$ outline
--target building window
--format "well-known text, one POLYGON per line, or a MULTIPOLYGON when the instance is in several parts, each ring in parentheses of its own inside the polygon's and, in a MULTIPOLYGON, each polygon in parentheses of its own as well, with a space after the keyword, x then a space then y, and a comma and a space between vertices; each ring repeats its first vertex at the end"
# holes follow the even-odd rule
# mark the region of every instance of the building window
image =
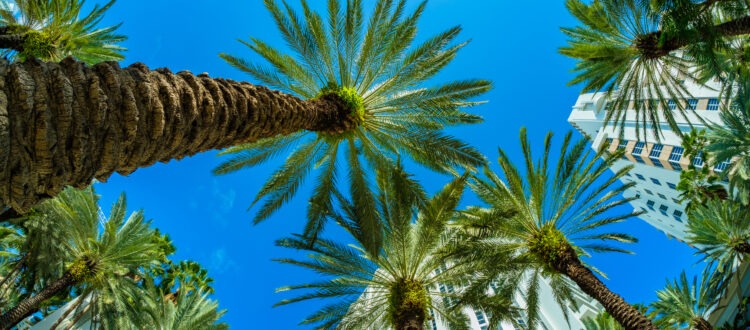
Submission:
POLYGON ((672 198, 672 201, 676 204, 680 205, 681 203, 679 202, 681 201, 675 198, 672 198))
POLYGON ((649 209, 653 211, 654 210, 655 210, 654 208, 655 202, 651 200, 648 200, 646 204, 649 209))
POLYGON ((696 99, 688 99, 687 101, 687 105, 686 110, 696 110, 697 108, 698 100, 696 99))
POLYGON ((480 326, 487 326, 487 321, 484 312, 480 310, 475 310, 475 315, 480 326))
POLYGON ((677 170, 681 169, 679 162, 681 160, 684 150, 682 147, 674 147, 671 152, 670 154, 669 161, 672 166, 677 170))
POLYGON ((666 216, 669 214, 667 214, 668 208, 667 206, 662 204, 663 205, 660 205, 659 209, 660 213, 666 216))
POLYGON ((673 217, 676 221, 681 222, 682 222, 682 220, 681 218, 683 214, 683 212, 678 210, 674 210, 673 215, 673 217))
POLYGON ((699 151, 693 158, 692 164, 696 167, 698 168, 702 168, 704 164, 704 160, 702 158, 702 151, 699 151))
POLYGON ((657 185, 661 185, 660 181, 654 178, 650 178, 650 179, 652 182, 653 183, 657 185))
POLYGON ((667 197, 664 195, 660 193, 657 193, 658 196, 664 200, 667 200, 667 197))
POLYGON ((713 170, 716 172, 723 172, 728 167, 729 163, 729 161, 727 160, 725 160, 714 166, 713 170))
POLYGON ((708 100, 707 110, 712 110, 714 111, 719 109, 719 100, 715 98, 712 98, 708 100))
POLYGON ((675 110, 677 106, 677 102, 675 100, 671 99, 669 99, 667 105, 669 110, 675 110))
POLYGON ((645 181, 645 177, 640 174, 637 174, 636 172, 635 176, 639 179, 645 181))
POLYGON ((661 144, 655 144, 652 148, 651 153, 650 151, 649 157, 654 165, 654 166, 663 168, 663 166, 660 161, 659 158, 663 149, 664 146, 661 144))
POLYGON ((645 145, 645 143, 643 142, 637 142, 633 150, 632 154, 635 159, 640 163, 642 163, 644 162, 641 156, 641 154, 645 145))
POLYGON ((653 192, 648 189, 644 189, 645 192, 650 195, 653 195, 653 192))

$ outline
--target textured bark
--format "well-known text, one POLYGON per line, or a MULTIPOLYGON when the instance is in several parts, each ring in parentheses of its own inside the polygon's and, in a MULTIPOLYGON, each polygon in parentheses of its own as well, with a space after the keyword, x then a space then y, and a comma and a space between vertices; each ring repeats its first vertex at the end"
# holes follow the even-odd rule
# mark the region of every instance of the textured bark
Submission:
MULTIPOLYGON (((680 38, 676 37, 666 38, 662 38, 662 31, 651 32, 637 37, 634 43, 635 48, 639 50, 644 57, 654 59, 668 54, 671 52, 679 49, 693 43, 704 41, 713 34, 708 34, 708 31, 694 31, 692 34, 698 37, 688 38, 680 38)), ((713 31, 717 36, 726 37, 730 37, 750 34, 750 16, 745 16, 714 26, 713 31)))
POLYGON ((0 316, 0 330, 5 330, 9 329, 23 320, 35 312, 39 309, 40 304, 54 296, 63 290, 75 284, 72 274, 66 272, 62 277, 54 281, 35 295, 24 300, 16 306, 0 316))
POLYGON ((696 330, 713 330, 713 327, 706 319, 702 318, 696 318, 694 324, 696 330))
POLYGON ((622 297, 612 292, 587 268, 582 264, 574 250, 569 245, 563 254, 559 255, 556 261, 553 265, 556 270, 564 274, 577 283, 581 290, 601 303, 607 312, 624 327, 629 330, 644 329, 657 329, 648 318, 647 318, 631 305, 626 302, 622 297))
POLYGON ((141 167, 189 156, 206 150, 223 148, 281 134, 288 134, 302 130, 329 132, 342 132, 356 126, 358 122, 355 114, 335 94, 305 101, 290 95, 245 83, 182 72, 174 74, 167 69, 150 70, 139 62, 121 70, 116 62, 101 63, 91 67, 69 58, 59 63, 47 63, 31 60, 24 63, 0 63, 0 205, 7 205, 22 213, 43 199, 57 194, 67 185, 85 187, 94 179, 105 181, 114 172, 126 175, 141 167))
POLYGON ((424 316, 420 317, 420 315, 413 314, 408 317, 403 318, 399 324, 398 323, 397 329, 402 330, 424 330, 424 316))

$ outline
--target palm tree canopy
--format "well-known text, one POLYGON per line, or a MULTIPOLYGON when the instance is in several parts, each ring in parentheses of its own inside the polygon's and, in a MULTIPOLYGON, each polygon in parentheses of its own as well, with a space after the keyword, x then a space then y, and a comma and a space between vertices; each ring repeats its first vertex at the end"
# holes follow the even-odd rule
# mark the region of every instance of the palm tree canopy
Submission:
POLYGON ((75 282, 74 295, 90 301, 93 313, 100 316, 104 327, 116 328, 128 322, 123 320, 123 316, 132 315, 132 302, 138 295, 139 288, 132 276, 145 267, 158 263, 159 252, 153 238, 155 230, 150 228, 150 222, 145 220, 143 213, 139 211, 126 216, 126 202, 124 194, 114 204, 106 219, 97 204, 98 197, 91 187, 82 190, 67 188, 58 196, 39 205, 27 216, 17 221, 26 233, 26 239, 18 254, 28 256, 15 261, 23 264, 24 270, 18 283, 29 295, 65 273, 71 273, 75 282))
MULTIPOLYGON (((473 271, 464 264, 447 264, 436 253, 451 240, 453 231, 447 229, 462 194, 465 177, 459 178, 448 184, 430 199, 424 198, 422 190, 401 171, 379 181, 380 192, 377 198, 377 216, 384 222, 382 250, 377 255, 362 248, 365 233, 356 220, 356 208, 351 201, 344 201, 344 215, 335 215, 336 220, 353 235, 358 245, 347 245, 327 239, 319 239, 312 246, 303 238, 290 238, 278 241, 277 245, 309 251, 308 260, 282 259, 278 261, 311 269, 328 278, 320 281, 280 288, 278 291, 301 291, 298 296, 280 301, 277 306, 310 299, 336 298, 336 301, 324 306, 304 320, 301 324, 316 324, 319 329, 395 328, 401 318, 416 314, 421 315, 421 321, 425 322, 430 312, 434 313, 435 321, 457 329, 466 329, 468 319, 455 306, 459 283, 470 280, 473 271)), ((496 319, 502 319, 503 315, 497 315, 496 319)))
POLYGON ((582 319, 582 322, 586 330, 625 330, 612 316, 605 312, 600 312, 596 317, 592 318, 591 317, 582 319))
POLYGON ((713 268, 708 266, 701 276, 700 283, 697 276, 693 278, 692 282, 689 282, 684 270, 680 275, 679 279, 668 281, 665 288, 657 292, 657 300, 651 304, 656 316, 656 324, 662 329, 702 329, 697 327, 699 322, 705 322, 718 303, 721 296, 722 287, 718 277, 713 276, 713 268))
POLYGON ((219 321, 226 311, 220 310, 216 301, 209 299, 208 293, 198 290, 186 295, 180 295, 173 301, 164 298, 164 292, 156 287, 147 288, 147 294, 139 300, 143 305, 139 310, 139 318, 135 323, 139 325, 138 329, 171 330, 195 329, 218 330, 230 329, 228 325, 219 321))
POLYGON ((702 205, 697 206, 689 213, 688 232, 686 239, 690 244, 695 246, 704 257, 710 261, 715 261, 719 270, 728 274, 744 259, 744 254, 749 253, 750 249, 749 243, 750 237, 750 211, 739 203, 729 200, 711 200, 702 205))
POLYGON ((34 57, 47 61, 59 61, 68 56, 72 56, 81 61, 92 64, 104 61, 118 61, 124 58, 122 54, 125 48, 117 44, 127 39, 115 32, 121 24, 105 27, 99 27, 105 13, 116 1, 112 0, 103 5, 95 5, 88 14, 83 15, 84 0, 10 0, 0 2, 0 38, 0 43, 4 43, 3 56, 21 60, 34 57), (17 40, 16 43, 6 44, 11 40, 17 40))
POLYGON ((436 171, 446 173, 457 167, 475 167, 484 163, 484 158, 477 150, 442 132, 445 127, 481 122, 481 117, 464 112, 462 108, 480 104, 471 99, 488 91, 492 85, 486 80, 453 81, 430 87, 422 86, 452 61, 466 42, 455 43, 461 28, 456 26, 416 44, 417 23, 425 7, 424 1, 411 12, 407 11, 406 1, 378 0, 369 21, 364 18, 361 0, 346 1, 345 5, 336 0, 329 0, 327 20, 312 11, 303 0, 301 15, 285 2, 281 5, 272 0, 264 0, 282 35, 295 56, 286 55, 264 42, 254 38, 242 42, 271 65, 266 66, 253 63, 228 54, 220 54, 226 61, 265 85, 306 99, 323 98, 334 94, 348 103, 358 123, 354 128, 324 132, 305 131, 229 148, 222 153, 232 157, 215 169, 215 173, 223 174, 259 164, 275 156, 290 152, 285 163, 274 173, 257 194, 253 204, 265 199, 254 219, 256 223, 265 219, 293 197, 313 169, 319 169, 308 209, 308 222, 304 232, 306 237, 314 237, 322 230, 327 214, 332 212, 335 192, 348 190, 357 209, 362 211, 360 221, 374 222, 375 197, 368 183, 374 180, 368 173, 389 173, 395 166, 395 159, 405 156, 419 164, 436 171), (345 188, 339 184, 343 176, 349 182, 345 188))
POLYGON ((507 272, 526 276, 524 280, 516 280, 517 287, 526 299, 530 327, 538 321, 539 309, 539 283, 541 277, 548 278, 556 301, 565 312, 570 306, 575 309, 577 305, 572 295, 575 285, 555 268, 556 261, 567 247, 572 247, 579 256, 587 256, 593 252, 630 252, 607 242, 636 242, 635 238, 623 233, 607 231, 606 226, 617 223, 637 214, 630 212, 620 213, 617 208, 627 203, 633 198, 620 198, 620 194, 633 184, 619 185, 617 181, 629 171, 631 167, 625 167, 608 178, 605 174, 618 156, 607 156, 604 150, 594 153, 587 147, 585 139, 573 143, 571 133, 565 135, 558 160, 550 165, 552 150, 552 133, 548 134, 544 142, 544 150, 540 159, 534 158, 525 129, 521 129, 520 137, 524 160, 523 167, 516 167, 502 148, 498 159, 505 181, 487 168, 484 172, 484 178, 476 177, 471 184, 472 189, 489 208, 471 208, 461 220, 460 225, 476 231, 475 238, 467 241, 466 257, 483 265, 478 268, 490 278, 502 275, 507 272))

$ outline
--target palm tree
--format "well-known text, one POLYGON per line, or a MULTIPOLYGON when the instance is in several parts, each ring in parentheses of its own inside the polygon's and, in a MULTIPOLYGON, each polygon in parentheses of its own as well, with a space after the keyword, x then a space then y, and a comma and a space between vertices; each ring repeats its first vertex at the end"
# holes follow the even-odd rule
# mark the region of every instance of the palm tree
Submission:
POLYGON ((698 249, 707 261, 717 262, 718 271, 728 274, 750 254, 750 211, 739 203, 729 200, 712 200, 703 205, 696 207, 688 214, 690 218, 688 224, 686 241, 698 249))
MULTIPOLYGON (((257 39, 241 42, 270 63, 270 67, 261 66, 227 54, 220 54, 226 61, 266 85, 305 99, 327 98, 333 95, 345 100, 355 112, 355 125, 342 131, 303 131, 286 136, 279 136, 229 148, 222 153, 233 156, 216 169, 216 173, 223 174, 259 164, 276 155, 291 152, 285 163, 266 181, 253 203, 265 200, 254 219, 256 223, 265 219, 294 196, 300 185, 314 168, 321 167, 309 205, 305 236, 313 238, 322 230, 327 213, 332 212, 333 193, 341 188, 336 183, 342 175, 335 167, 343 165, 347 170, 348 188, 358 209, 364 210, 359 220, 373 222, 373 194, 366 183, 372 180, 366 173, 389 173, 395 165, 394 160, 403 155, 428 168, 445 173, 456 167, 473 167, 483 164, 485 158, 471 147, 441 132, 443 128, 456 125, 481 122, 481 117, 464 112, 461 108, 478 104, 467 100, 489 90, 490 82, 483 80, 454 81, 431 87, 421 86, 452 60, 466 43, 453 44, 461 29, 455 26, 417 45, 412 45, 416 35, 416 26, 427 2, 423 2, 410 13, 405 12, 406 1, 378 1, 368 24, 363 20, 361 1, 349 1, 344 9, 334 0, 330 1, 327 21, 309 9, 306 2, 302 1, 303 15, 298 15, 288 6, 281 8, 272 0, 265 0, 266 5, 285 39, 297 56, 288 56, 257 39)), ((363 242, 368 249, 377 249, 373 242, 363 242)))
POLYGON ((628 329, 655 329, 649 319, 605 286, 579 258, 593 252, 629 252, 606 242, 635 242, 636 239, 626 234, 606 231, 605 226, 625 220, 639 213, 619 213, 617 207, 628 203, 634 198, 619 198, 621 193, 633 184, 618 185, 617 181, 629 171, 630 167, 623 168, 610 177, 604 175, 617 159, 617 155, 608 156, 604 148, 592 155, 583 139, 572 143, 570 131, 564 138, 558 162, 551 168, 549 160, 552 149, 552 133, 546 135, 543 157, 535 161, 525 130, 521 128, 520 137, 524 158, 524 167, 517 168, 501 148, 499 160, 507 184, 487 168, 484 178, 475 178, 472 183, 473 190, 490 209, 476 209, 464 222, 475 219, 485 230, 466 242, 474 252, 466 255, 472 260, 486 260, 479 269, 488 274, 502 274, 509 265, 530 277, 522 289, 528 305, 529 323, 536 322, 539 297, 537 290, 540 276, 549 279, 557 304, 572 303, 572 280, 584 292, 601 303, 609 314, 628 329), (510 252, 514 261, 499 263, 496 255, 505 260, 510 252), (507 215, 508 203, 516 210, 515 214, 507 215))
POLYGON ((624 330, 624 328, 610 315, 606 312, 600 312, 596 317, 592 318, 585 318, 581 320, 586 330, 624 330))
MULTIPOLYGON (((628 109, 635 109, 636 131, 645 130, 650 125, 657 138, 659 138, 661 115, 674 132, 680 133, 673 111, 668 111, 668 100, 688 98, 690 94, 683 83, 687 77, 701 84, 716 76, 723 77, 725 85, 730 86, 737 80, 735 67, 744 65, 741 54, 744 45, 736 45, 735 38, 750 34, 750 18, 747 4, 743 1, 705 1, 701 2, 669 0, 650 1, 632 0, 599 0, 592 2, 577 0, 566 0, 566 7, 581 22, 582 26, 561 29, 569 37, 568 46, 559 49, 562 54, 579 60, 574 69, 578 74, 570 84, 584 83, 584 92, 604 91, 611 100, 611 110, 606 113, 605 121, 623 125, 628 109)), ((679 103, 676 113, 687 120, 685 107, 679 103)))
POLYGON ((188 294, 180 295, 173 299, 164 299, 164 291, 152 286, 142 301, 143 305, 140 309, 140 318, 135 321, 138 329, 171 330, 193 329, 222 330, 229 328, 227 324, 218 322, 226 310, 219 310, 217 302, 208 298, 208 293, 198 290, 188 294))
POLYGON ((25 60, 31 58, 37 58, 47 61, 58 61, 68 56, 72 56, 85 63, 92 64, 109 60, 123 60, 122 52, 126 49, 116 44, 126 40, 124 36, 115 33, 120 25, 98 27, 105 12, 116 2, 112 0, 101 6, 96 4, 87 15, 81 17, 84 0, 8 0, 0 3, 0 48, 4 48, 0 54, 12 60, 25 60))
POLYGON ((707 320, 710 314, 718 304, 722 288, 718 277, 713 276, 712 267, 708 267, 703 273, 699 283, 697 277, 693 278, 692 285, 688 280, 684 270, 679 277, 672 282, 668 281, 665 288, 657 292, 658 300, 650 304, 656 315, 655 323, 662 329, 683 329, 712 330, 712 326, 707 320))
POLYGON ((55 244, 54 249, 42 243, 35 246, 36 240, 26 240, 31 244, 24 247, 36 249, 27 252, 36 263, 43 259, 48 264, 40 266, 43 283, 33 294, 0 315, 0 329, 8 329, 36 311, 44 302, 57 295, 73 288, 82 301, 86 296, 93 300, 92 305, 97 308, 96 315, 112 315, 127 311, 138 285, 131 277, 139 268, 157 262, 158 253, 153 240, 153 230, 149 228, 149 222, 144 220, 143 212, 135 212, 126 218, 126 204, 124 195, 113 205, 108 219, 102 223, 96 196, 92 188, 81 190, 68 188, 56 198, 41 204, 23 225, 30 229, 29 237, 33 237, 35 228, 44 227, 41 223, 53 224, 58 232, 62 233, 59 238, 49 237, 55 244))
MULTIPOLYGON (((330 37, 323 38, 318 29, 323 24, 320 19, 307 20, 313 25, 301 25, 301 21, 276 18, 286 23, 281 30, 296 36, 288 42, 329 41, 334 44, 326 47, 308 47, 315 54, 303 53, 304 65, 292 57, 278 54, 258 39, 249 43, 261 53, 284 61, 272 61, 278 68, 257 67, 237 59, 235 65, 276 77, 282 72, 289 76, 302 79, 321 70, 336 69, 338 79, 318 79, 301 85, 293 78, 285 89, 259 78, 262 83, 294 94, 288 94, 249 84, 183 72, 174 74, 165 69, 151 71, 141 63, 123 69, 109 61, 89 67, 69 58, 57 63, 26 62, 0 65, 5 83, 0 89, 8 104, 0 103, 0 116, 9 118, 0 124, 0 203, 23 213, 39 201, 59 193, 64 185, 84 187, 94 178, 104 182, 113 173, 129 174, 140 167, 185 157, 202 151, 244 144, 248 151, 229 150, 238 156, 220 168, 219 172, 232 171, 230 163, 240 167, 252 164, 283 151, 283 147, 315 136, 315 143, 305 143, 289 156, 292 161, 273 177, 258 196, 271 195, 269 205, 283 202, 296 191, 300 178, 311 169, 306 165, 320 162, 323 172, 319 181, 331 185, 336 146, 347 146, 346 159, 353 159, 364 155, 367 162, 384 168, 393 164, 387 157, 402 151, 418 162, 443 171, 452 166, 476 166, 485 160, 476 150, 440 132, 442 127, 479 122, 481 118, 461 111, 461 107, 477 104, 467 100, 487 91, 491 84, 483 80, 465 80, 427 88, 418 86, 448 64, 466 43, 450 45, 461 29, 454 27, 412 48, 408 48, 415 34, 415 23, 425 5, 405 18, 403 0, 391 14, 384 10, 394 8, 390 1, 379 0, 373 26, 366 29, 360 0, 347 1, 345 6, 331 0, 330 37), (333 65, 308 65, 319 61, 337 63, 333 65), (34 119, 23 114, 39 113, 34 119)), ((364 164, 354 160, 348 162, 353 182, 365 181, 364 164)), ((330 189, 318 184, 321 193, 315 194, 312 205, 325 211, 330 189)), ((357 198, 358 206, 372 200, 364 190, 357 198)), ((269 1, 268 6, 277 17, 276 5, 269 1)), ((306 10, 305 17, 319 17, 306 10)))
MULTIPOLYGON (((308 260, 282 259, 278 261, 313 270, 328 277, 320 281, 280 288, 276 291, 298 291, 300 295, 280 301, 277 305, 283 305, 311 299, 326 299, 335 300, 303 320, 301 324, 317 324, 318 329, 423 329, 431 314, 435 322, 441 322, 456 328, 465 328, 468 320, 455 305, 459 291, 454 291, 460 283, 469 281, 473 272, 466 264, 447 264, 437 254, 453 237, 448 227, 461 197, 466 177, 457 178, 427 201, 422 190, 400 170, 382 176, 379 182, 380 191, 377 198, 377 215, 384 222, 382 251, 373 254, 362 247, 363 235, 369 235, 358 225, 356 209, 352 201, 341 200, 345 216, 334 214, 334 218, 354 237, 359 245, 349 245, 321 238, 311 245, 305 238, 298 236, 277 241, 280 246, 308 251, 308 260), (415 209, 420 210, 414 222, 415 209)), ((492 306, 485 305, 492 321, 501 322, 508 314, 493 314, 492 306)))

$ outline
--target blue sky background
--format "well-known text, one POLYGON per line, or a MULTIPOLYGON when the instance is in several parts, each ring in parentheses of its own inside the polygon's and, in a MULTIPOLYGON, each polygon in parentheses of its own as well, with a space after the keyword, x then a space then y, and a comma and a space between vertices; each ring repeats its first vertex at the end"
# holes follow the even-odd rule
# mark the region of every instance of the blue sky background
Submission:
MULTIPOLYGON (((303 317, 315 311, 320 304, 313 302, 271 308, 283 295, 273 293, 276 287, 308 281, 314 274, 293 267, 272 262, 272 258, 294 256, 294 252, 274 247, 273 241, 303 228, 308 183, 291 203, 265 222, 256 226, 251 225, 252 210, 246 209, 263 182, 282 159, 232 175, 214 176, 210 172, 222 160, 212 151, 189 158, 140 169, 127 177, 116 175, 96 186, 106 211, 121 192, 126 191, 130 210, 143 209, 157 228, 170 235, 177 248, 176 260, 189 259, 200 262, 215 280, 215 297, 228 312, 223 319, 236 329, 293 329, 303 317)), ((555 132, 559 140, 571 127, 566 120, 581 88, 565 86, 572 76, 573 61, 558 54, 556 49, 566 42, 558 27, 575 25, 575 21, 566 11, 562 0, 528 1, 473 0, 431 0, 419 26, 420 41, 457 24, 464 28, 463 38, 473 40, 437 79, 442 81, 469 78, 486 78, 494 81, 495 89, 483 97, 490 102, 471 110, 487 118, 483 124, 454 129, 452 133, 480 149, 492 162, 493 169, 497 170, 497 148, 501 147, 519 161, 518 130, 525 125, 538 151, 547 130, 555 132)), ((189 70, 195 73, 208 72, 211 76, 247 80, 247 76, 222 61, 217 55, 220 51, 258 61, 237 39, 252 36, 284 49, 284 43, 260 0, 186 1, 165 0, 139 1, 120 0, 107 14, 104 24, 124 23, 119 32, 128 36, 125 64, 143 62, 152 68, 169 67, 172 71, 189 70)), ((652 301, 667 278, 675 278, 683 268, 692 273, 699 271, 691 248, 669 238, 640 219, 633 219, 618 227, 642 240, 631 247, 635 255, 596 255, 589 261, 610 276, 604 283, 631 303, 652 301)), ((416 169, 416 177, 432 192, 449 179, 416 169)), ((473 195, 466 194, 464 205, 479 203, 473 195)), ((325 0, 312 0, 313 8, 324 8, 325 0)), ((373 1, 366 1, 366 8, 371 9, 373 1)), ((332 237, 341 236, 333 229, 332 237)), ((297 0, 289 0, 298 8, 297 0)))

